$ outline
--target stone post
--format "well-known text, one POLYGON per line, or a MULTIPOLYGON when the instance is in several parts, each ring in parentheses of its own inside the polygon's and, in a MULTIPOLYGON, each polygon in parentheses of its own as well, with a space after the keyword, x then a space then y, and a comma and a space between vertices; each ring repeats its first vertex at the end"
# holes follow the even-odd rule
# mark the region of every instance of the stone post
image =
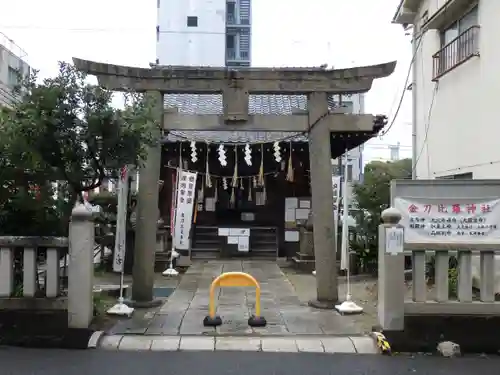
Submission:
MULTIPOLYGON (((155 252, 157 245, 156 238, 157 240, 158 201, 159 195, 158 186, 158 182, 160 178, 161 160, 161 144, 157 143, 150 147, 147 152, 147 157, 143 164, 139 169, 139 186, 137 200, 137 209, 134 256, 132 291, 132 299, 131 303, 137 307, 146 307, 156 305, 161 301, 153 301, 154 273, 155 252)), ((163 94, 160 92, 148 92, 147 94, 154 98, 154 103, 155 121, 158 126, 154 126, 153 135, 156 140, 160 141, 161 133, 160 127, 163 126, 163 94)))
POLYGON ((397 209, 391 207, 383 211, 381 216, 383 223, 379 225, 379 244, 378 267, 378 322, 383 330, 404 330, 404 310, 405 288, 404 265, 404 254, 388 254, 386 251, 386 232, 387 228, 398 227, 402 227, 399 223, 401 219, 401 215, 397 209))
POLYGON ((313 231, 317 289, 317 300, 310 301, 310 305, 317 308, 334 308, 338 301, 336 249, 337 245, 333 204, 331 154, 330 138, 331 136, 328 121, 322 121, 322 118, 327 116, 329 112, 327 97, 326 93, 317 92, 309 95, 308 105, 309 125, 310 129, 309 140, 309 148, 311 183, 313 231))
POLYGON ((72 212, 69 230, 69 251, 68 274, 68 324, 69 328, 88 328, 93 317, 93 275, 94 271, 93 258, 93 254, 95 235, 94 223, 92 211, 83 204, 77 203, 72 212))

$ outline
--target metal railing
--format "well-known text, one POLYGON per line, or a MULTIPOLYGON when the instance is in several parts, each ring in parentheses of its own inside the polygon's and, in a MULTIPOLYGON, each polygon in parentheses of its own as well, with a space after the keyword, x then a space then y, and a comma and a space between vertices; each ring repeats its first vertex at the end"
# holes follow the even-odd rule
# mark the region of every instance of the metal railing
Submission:
POLYGON ((245 17, 241 18, 238 19, 234 14, 228 13, 226 15, 226 24, 232 26, 250 26, 250 19, 245 17))
POLYGON ((433 55, 433 76, 432 80, 436 81, 445 74, 452 70, 474 56, 479 56, 479 34, 480 26, 472 26, 443 47, 433 55))

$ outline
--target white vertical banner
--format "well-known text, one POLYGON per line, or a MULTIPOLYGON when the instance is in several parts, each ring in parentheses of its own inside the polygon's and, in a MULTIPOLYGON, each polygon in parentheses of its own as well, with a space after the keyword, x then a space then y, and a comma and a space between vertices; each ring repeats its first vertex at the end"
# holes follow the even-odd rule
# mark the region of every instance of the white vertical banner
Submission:
MULTIPOLYGON (((349 228, 348 224, 349 212, 348 182, 348 170, 349 162, 348 164, 349 157, 348 159, 349 154, 346 148, 345 157, 343 179, 339 177, 338 187, 343 181, 342 188, 342 200, 343 204, 342 215, 341 250, 340 269, 345 270, 349 270, 349 228)), ((340 192, 337 199, 340 201, 340 192)))
POLYGON ((115 244, 113 263, 113 272, 123 272, 124 262, 126 250, 126 223, 128 200, 128 180, 129 172, 127 167, 123 167, 120 172, 120 178, 118 182, 117 197, 117 214, 116 221, 115 244))
POLYGON ((175 249, 188 250, 190 243, 190 235, 193 213, 197 174, 196 172, 190 172, 183 170, 179 170, 177 185, 177 198, 174 235, 175 249))
POLYGON ((340 198, 341 184, 341 176, 332 176, 332 187, 333 193, 334 209, 338 214, 339 209, 338 205, 339 205, 340 198))

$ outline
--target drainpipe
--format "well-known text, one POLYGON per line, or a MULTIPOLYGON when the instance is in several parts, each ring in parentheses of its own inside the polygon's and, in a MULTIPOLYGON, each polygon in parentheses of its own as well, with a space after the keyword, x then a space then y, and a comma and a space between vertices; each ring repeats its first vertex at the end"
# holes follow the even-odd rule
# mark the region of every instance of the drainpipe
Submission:
POLYGON ((416 70, 417 54, 417 28, 415 24, 413 25, 412 48, 413 63, 412 70, 412 134, 412 178, 413 180, 417 179, 416 167, 418 154, 417 156, 417 74, 416 70))

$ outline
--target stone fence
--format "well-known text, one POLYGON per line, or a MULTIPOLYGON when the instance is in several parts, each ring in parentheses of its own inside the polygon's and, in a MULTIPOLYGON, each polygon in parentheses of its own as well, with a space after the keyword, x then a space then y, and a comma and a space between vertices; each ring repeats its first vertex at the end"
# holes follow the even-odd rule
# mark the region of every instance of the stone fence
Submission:
POLYGON ((404 230, 400 224, 401 215, 395 208, 389 208, 382 213, 383 224, 379 225, 379 294, 378 313, 379 323, 384 330, 401 331, 405 328, 405 316, 464 316, 483 317, 500 316, 500 302, 495 302, 495 253, 500 252, 500 248, 478 244, 465 246, 443 243, 430 245, 426 244, 413 244, 404 243, 404 251, 395 253, 387 251, 386 235, 389 228, 400 228, 404 230), (457 272, 456 298, 450 295, 450 274, 449 261, 451 255, 456 256, 458 261, 457 272), (477 296, 473 294, 472 261, 475 256, 480 257, 480 288, 477 296), (435 256, 435 281, 433 286, 428 286, 426 272, 426 257, 429 253, 435 256), (404 258, 410 254, 412 258, 412 280, 411 287, 406 285, 404 271, 404 258))
POLYGON ((72 212, 68 238, 56 237, 20 237, 4 236, 0 237, 0 312, 9 310, 16 311, 20 310, 45 311, 67 311, 69 328, 88 328, 93 316, 93 268, 94 246, 94 226, 92 213, 84 205, 78 204, 72 212), (67 290, 62 288, 61 275, 61 260, 67 252, 69 255, 67 264, 68 284, 67 290), (46 249, 44 260, 40 262, 40 249, 46 249))

